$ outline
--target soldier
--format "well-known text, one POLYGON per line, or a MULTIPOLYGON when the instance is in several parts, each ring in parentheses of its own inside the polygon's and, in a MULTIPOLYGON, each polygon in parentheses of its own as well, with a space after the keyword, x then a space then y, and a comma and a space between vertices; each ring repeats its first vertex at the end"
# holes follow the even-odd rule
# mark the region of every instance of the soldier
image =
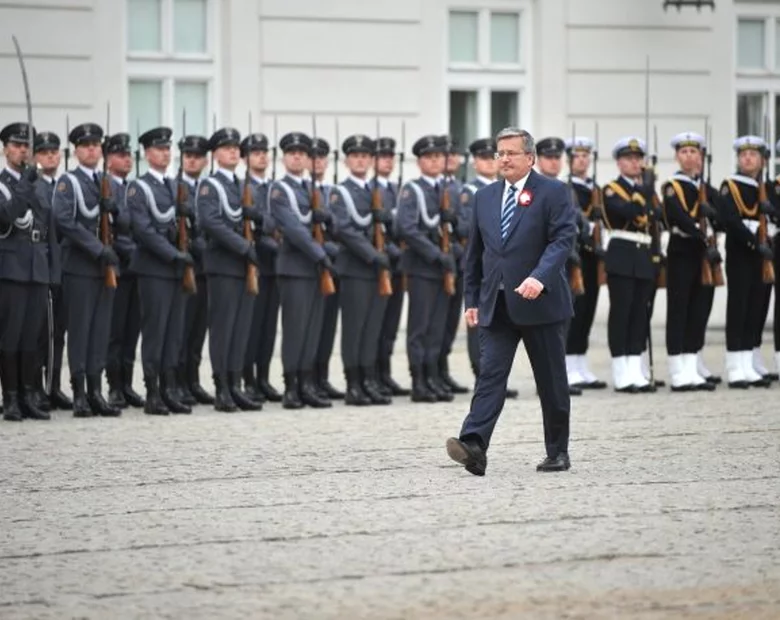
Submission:
POLYGON ((139 137, 148 166, 147 172, 128 186, 126 198, 136 245, 129 268, 137 275, 141 315, 142 346, 141 351, 146 397, 144 412, 150 415, 167 415, 171 413, 191 413, 191 408, 178 400, 175 390, 177 369, 183 334, 185 295, 181 284, 185 266, 195 264, 190 254, 178 250, 176 244, 176 212, 174 183, 164 175, 170 163, 170 149, 172 130, 166 127, 157 127, 146 132, 139 137))
POLYGON ((329 399, 320 396, 314 382, 314 368, 322 325, 325 300, 320 291, 318 279, 320 269, 333 270, 333 265, 324 248, 315 242, 312 236, 312 225, 332 223, 332 216, 324 209, 311 210, 312 189, 303 177, 312 151, 312 140, 302 133, 292 132, 282 137, 279 146, 283 153, 283 162, 286 173, 282 179, 273 183, 269 195, 270 213, 283 235, 276 264, 280 295, 282 323, 282 358, 285 388, 283 407, 287 409, 297 409, 306 405, 321 408, 333 406, 329 399))
MULTIPOLYGON (((40 340, 40 366, 48 365, 50 329, 52 329, 53 351, 50 394, 46 395, 42 388, 42 373, 37 371, 35 379, 36 383, 35 389, 38 406, 44 410, 54 409, 68 410, 72 409, 72 401, 60 390, 62 357, 64 347, 65 319, 62 301, 61 286, 61 273, 59 268, 49 273, 52 277, 49 287, 52 326, 48 320, 44 322, 40 340)), ((60 145, 60 138, 53 132, 36 133, 34 145, 35 158, 39 171, 38 178, 35 183, 35 191, 38 199, 45 202, 50 210, 61 158, 60 145)), ((59 246, 56 231, 52 228, 53 241, 59 246)), ((58 267, 61 267, 58 251, 58 267)))
MULTIPOLYGON (((464 239, 469 239, 471 232, 471 217, 476 192, 496 181, 498 174, 498 163, 496 158, 497 148, 495 140, 491 138, 476 139, 469 145, 469 149, 476 174, 474 181, 463 186, 458 201, 460 208, 458 220, 458 235, 464 239)), ((475 377, 479 376, 480 360, 480 353, 478 327, 467 327, 467 345, 470 362, 475 377)), ((513 399, 519 397, 516 389, 507 389, 507 398, 513 399)), ((460 264, 460 269, 465 269, 465 253, 460 264)))
POLYGON ((656 388, 642 375, 641 354, 644 348, 648 325, 648 306, 653 295, 656 270, 652 260, 651 239, 648 231, 653 189, 640 184, 643 159, 647 150, 644 141, 629 136, 618 141, 612 150, 621 176, 604 187, 604 221, 610 232, 610 239, 605 258, 610 304, 608 323, 608 342, 612 358, 613 384, 616 392, 654 392, 656 388))
MULTIPOLYGON (((392 273, 391 282, 393 292, 387 302, 379 337, 377 364, 379 384, 385 394, 392 396, 408 396, 410 391, 398 384, 392 376, 391 358, 400 322, 405 291, 403 273, 401 267, 401 253, 398 243, 396 225, 387 225, 386 248, 390 260, 392 273)), ((380 137, 376 142, 375 177, 371 182, 372 190, 377 184, 382 190, 382 194, 384 209, 395 214, 397 202, 397 187, 389 178, 393 170, 396 144, 392 138, 380 137)))
POLYGON ((253 193, 255 208, 263 213, 263 228, 255 230, 255 241, 259 262, 259 293, 255 301, 254 312, 244 367, 244 379, 245 389, 250 397, 261 402, 267 399, 273 402, 280 402, 283 396, 269 383, 269 370, 275 343, 279 304, 279 294, 276 277, 275 262, 280 245, 274 238, 274 223, 268 212, 268 196, 269 182, 265 177, 268 164, 268 139, 264 134, 258 133, 245 137, 241 145, 241 155, 246 159, 247 171, 246 182, 250 183, 253 193))
POLYGON ((702 285, 702 261, 706 260, 713 268, 723 261, 717 247, 708 247, 707 240, 712 231, 711 221, 717 220, 717 210, 706 200, 700 200, 703 180, 698 177, 705 140, 698 134, 687 132, 677 135, 671 140, 680 169, 662 188, 665 220, 671 228, 667 252, 667 301, 666 342, 671 391, 714 390, 716 385, 708 382, 697 372, 697 359, 698 343, 703 340, 709 309, 709 288, 702 285), (702 218, 707 224, 705 229, 700 224, 702 218))
POLYGON ((115 235, 114 248, 119 257, 122 276, 118 282, 113 305, 111 331, 109 343, 106 373, 109 386, 109 404, 122 409, 128 406, 141 407, 145 406, 145 401, 132 387, 137 345, 141 327, 141 313, 136 274, 130 268, 131 261, 137 245, 129 232, 130 215, 126 202, 127 178, 132 168, 132 150, 130 146, 130 136, 124 132, 106 138, 104 145, 104 155, 107 159, 107 170, 111 176, 112 189, 119 211, 118 219, 127 228, 127 232, 115 235))
POLYGON ((204 136, 188 135, 181 139, 178 144, 182 160, 182 180, 187 186, 187 210, 193 214, 190 227, 190 251, 195 263, 196 293, 186 297, 185 304, 184 334, 180 356, 179 375, 182 388, 182 402, 188 405, 201 404, 214 405, 214 397, 201 386, 199 371, 208 323, 208 289, 203 267, 203 256, 206 244, 202 230, 195 224, 197 217, 195 204, 202 173, 207 164, 208 141, 204 136))
MULTIPOLYGON (((774 269, 775 273, 774 290, 775 294, 774 315, 773 331, 774 341, 774 356, 776 373, 780 373, 780 300, 780 268, 780 227, 776 217, 774 224, 774 234, 772 240, 772 244, 774 252, 774 269)), ((780 177, 777 177, 774 182, 770 196, 772 198, 776 211, 780 210, 780 177)), ((780 141, 778 141, 775 146, 776 153, 780 153, 780 141)))
POLYGON ((752 351, 756 338, 756 333, 760 330, 764 305, 765 285, 762 278, 763 260, 773 260, 772 249, 758 238, 759 219, 762 214, 771 215, 774 211, 771 204, 759 200, 759 182, 763 161, 763 151, 766 147, 764 140, 758 137, 749 135, 738 138, 734 143, 734 148, 738 155, 737 173, 725 180, 720 189, 721 212, 726 228, 726 270, 727 292, 726 337, 726 367, 729 388, 745 389, 751 386, 767 387, 771 382, 753 369, 752 351))
POLYGON ((68 138, 74 146, 78 167, 72 172, 66 171, 59 179, 52 201, 58 229, 63 238, 62 247, 63 290, 68 326, 68 356, 73 394, 73 417, 118 416, 122 410, 107 403, 102 395, 101 378, 106 362, 115 289, 104 285, 105 270, 111 268, 118 271, 119 259, 111 244, 102 244, 99 235, 101 208, 114 218, 120 213, 113 198, 105 200, 100 199, 102 174, 97 168, 101 155, 102 128, 95 123, 85 123, 72 130, 68 138), (87 384, 86 393, 84 383, 85 377, 87 384))
POLYGON ((603 260, 604 252, 593 240, 593 231, 596 226, 600 226, 601 210, 594 208, 594 196, 599 190, 588 175, 594 143, 590 139, 582 137, 565 140, 565 147, 570 163, 570 177, 575 207, 581 210, 581 239, 579 255, 585 294, 574 296, 574 314, 567 337, 567 366, 571 383, 576 387, 584 389, 606 389, 606 383, 598 379, 589 369, 586 356, 589 345, 589 338, 595 316, 600 289, 598 275, 599 263, 603 260))
POLYGON ((379 296, 377 277, 381 270, 390 271, 390 260, 387 254, 376 249, 372 242, 374 225, 390 223, 393 215, 382 208, 372 211, 372 191, 366 179, 375 147, 374 143, 368 136, 357 134, 347 138, 342 145, 346 165, 350 172, 346 181, 332 187, 330 195, 330 209, 333 214, 341 245, 335 264, 340 277, 340 299, 342 316, 341 351, 347 388, 344 402, 349 405, 391 404, 391 398, 381 392, 377 383, 375 366, 379 337, 388 297, 379 296))
POLYGON ((448 206, 454 213, 455 221, 451 235, 451 245, 456 264, 456 279, 455 293, 448 297, 444 339, 438 363, 439 379, 455 394, 467 393, 468 389, 457 382, 450 374, 448 360, 457 331, 463 317, 463 258, 465 254, 466 238, 458 234, 456 227, 461 225, 459 217, 460 205, 459 198, 463 185, 456 176, 463 163, 463 158, 458 148, 457 142, 448 136, 443 136, 447 146, 445 169, 440 181, 447 196, 448 206))
POLYGON ((217 164, 217 170, 200 184, 197 201, 198 224, 204 232, 207 243, 203 257, 209 296, 208 316, 210 356, 216 389, 215 410, 227 412, 235 411, 237 406, 243 410, 261 410, 262 404, 252 399, 241 390, 241 377, 243 372, 245 352, 251 326, 254 298, 246 289, 246 271, 248 262, 257 266, 258 259, 254 244, 243 237, 243 221, 246 216, 251 217, 257 226, 262 226, 262 214, 257 209, 243 209, 241 205, 241 187, 234 171, 240 159, 240 133, 232 128, 222 128, 215 132, 209 140, 209 147, 217 164))
POLYGON ((408 277, 409 297, 407 328, 407 354, 413 383, 411 398, 413 402, 453 401, 453 394, 439 378, 438 365, 446 325, 445 321, 448 299, 442 283, 446 272, 454 273, 456 269, 454 256, 439 249, 439 226, 449 221, 452 211, 441 212, 440 186, 437 180, 445 165, 446 142, 434 135, 427 135, 416 141, 412 150, 421 173, 420 178, 406 183, 402 188, 397 213, 397 223, 400 237, 408 246, 401 260, 408 277))
POLYGON ((2 383, 4 420, 19 421, 25 419, 49 420, 50 414, 38 407, 34 393, 35 375, 40 372, 38 336, 46 319, 47 292, 50 282, 58 277, 58 250, 54 232, 54 221, 48 201, 38 199, 34 186, 37 175, 35 166, 25 166, 26 161, 33 158, 28 148, 31 127, 25 123, 11 123, 0 132, 6 164, 0 175, 0 249, 3 259, 0 269, 0 383, 2 383))
MULTIPOLYGON (((324 305, 322 327, 316 354, 315 377, 315 384, 321 396, 331 400, 344 398, 345 394, 333 386, 329 381, 329 365, 334 345, 338 317, 340 290, 338 271, 334 270, 335 293, 325 298, 324 305)), ((316 138, 313 148, 314 158, 313 167, 315 184, 321 195, 321 205, 324 210, 329 210, 329 198, 332 186, 325 181, 325 177, 330 149, 329 144, 321 138, 316 138)), ((334 232, 326 224, 326 240, 324 248, 328 255, 331 262, 335 262, 339 249, 334 232)))

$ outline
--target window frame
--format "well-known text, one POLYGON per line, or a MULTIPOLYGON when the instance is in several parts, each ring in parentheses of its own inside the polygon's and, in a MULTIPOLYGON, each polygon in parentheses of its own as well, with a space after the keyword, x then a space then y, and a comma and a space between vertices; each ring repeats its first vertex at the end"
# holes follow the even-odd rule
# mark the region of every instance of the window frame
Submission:
MULTIPOLYGON (((160 0, 161 4, 161 47, 160 51, 131 51, 129 37, 127 35, 126 56, 129 61, 190 61, 213 62, 215 56, 217 32, 214 17, 216 13, 216 7, 218 3, 213 0, 203 0, 206 4, 205 52, 176 52, 175 47, 175 37, 174 20, 175 0, 160 0)), ((125 0, 124 5, 126 13, 126 33, 129 23, 129 1, 125 0)))

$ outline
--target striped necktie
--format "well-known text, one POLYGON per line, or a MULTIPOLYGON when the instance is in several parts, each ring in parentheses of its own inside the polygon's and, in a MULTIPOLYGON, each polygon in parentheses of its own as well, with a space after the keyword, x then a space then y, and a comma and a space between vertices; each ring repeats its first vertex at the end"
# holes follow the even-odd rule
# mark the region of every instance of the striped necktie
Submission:
POLYGON ((515 193, 517 189, 514 185, 510 185, 508 189, 507 195, 502 207, 500 225, 501 235, 502 241, 505 241, 508 234, 514 211, 515 206, 515 193))

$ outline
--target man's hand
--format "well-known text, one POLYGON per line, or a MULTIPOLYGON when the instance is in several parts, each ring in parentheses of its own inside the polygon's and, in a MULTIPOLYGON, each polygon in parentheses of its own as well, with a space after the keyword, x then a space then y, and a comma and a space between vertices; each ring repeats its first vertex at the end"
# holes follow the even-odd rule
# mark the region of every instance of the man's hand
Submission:
POLYGON ((472 328, 478 325, 478 308, 467 308, 464 314, 467 326, 472 328))
POLYGON ((104 245, 100 255, 100 259, 103 264, 108 265, 114 266, 119 265, 119 258, 114 249, 109 245, 104 245))
POLYGON ((194 266, 194 260, 192 256, 187 252, 181 251, 177 251, 175 256, 173 260, 176 262, 189 266, 194 266))
POLYGON ((542 293, 544 289, 544 285, 539 281, 532 277, 527 277, 515 290, 516 293, 525 299, 533 300, 539 297, 542 293))
POLYGON ((332 221, 332 215, 327 211, 321 208, 310 211, 312 215, 312 220, 314 223, 321 224, 330 225, 332 221))

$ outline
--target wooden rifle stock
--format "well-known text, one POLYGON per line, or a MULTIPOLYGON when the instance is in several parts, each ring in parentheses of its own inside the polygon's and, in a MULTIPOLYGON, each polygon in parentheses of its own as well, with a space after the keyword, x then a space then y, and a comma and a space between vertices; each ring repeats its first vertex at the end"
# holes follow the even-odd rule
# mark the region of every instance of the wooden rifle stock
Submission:
MULTIPOLYGON (((450 232, 450 224, 442 221, 440 224, 440 248, 442 252, 449 255, 451 251, 450 232)), ((443 280, 445 293, 449 296, 455 295, 455 276, 453 272, 449 271, 445 271, 443 280)), ((446 186, 442 185, 442 189, 443 193, 441 198, 440 209, 443 213, 450 210, 450 194, 446 186)), ((423 204, 420 208, 426 208, 423 204)))
MULTIPOLYGON (((378 274, 378 292, 381 297, 386 297, 391 296, 393 292, 391 279, 389 270, 381 269, 378 274)), ((385 249, 385 238, 383 226, 381 222, 376 221, 373 225, 373 240, 375 249, 380 253, 384 253, 385 249)), ((377 213, 383 210, 383 205, 379 183, 375 181, 375 186, 372 195, 372 211, 377 213)))
MULTIPOLYGON (((650 233, 652 237, 652 245, 657 253, 654 257, 654 262, 658 262, 658 271, 656 279, 656 288, 666 288, 667 279, 666 268, 662 262, 660 232, 657 218, 651 213, 648 218, 648 223, 650 227, 650 233)), ((660 207, 657 196, 653 188, 652 200, 650 204, 650 209, 655 209, 660 207)))
MULTIPOLYGON (((600 218, 596 218, 593 234, 593 238, 594 250, 601 250, 603 245, 602 234, 602 223, 600 218)), ((597 285, 600 286, 607 283, 607 277, 604 258, 600 255, 597 260, 597 285)), ((603 211, 603 204, 601 190, 594 182, 594 187, 591 198, 593 206, 603 211)))
MULTIPOLYGON (((241 205, 244 213, 243 218, 243 237, 254 246, 254 236, 252 228, 252 221, 249 215, 249 211, 253 208, 254 202, 252 192, 251 183, 247 175, 244 184, 241 200, 241 205)), ((246 291, 251 295, 257 295, 259 291, 258 271, 257 266, 247 260, 245 282, 246 280, 246 291)))
MULTIPOLYGON (((702 259, 701 272, 701 284, 708 287, 724 285, 724 278, 722 268, 719 263, 712 265, 705 255, 702 259)), ((708 223, 706 215, 700 214, 698 219, 699 221, 699 227, 706 235, 706 244, 708 248, 717 247, 717 240, 708 223)), ((706 184, 702 179, 699 189, 699 205, 701 210, 701 205, 707 202, 706 184)))
MULTIPOLYGON (((188 191, 185 183, 179 178, 177 185, 177 191, 176 202, 178 214, 177 217, 177 246, 179 251, 185 252, 189 252, 189 236, 187 222, 187 216, 183 211, 187 201, 188 191)), ((192 265, 185 265, 182 281, 183 290, 187 293, 197 293, 197 288, 194 269, 192 265)))
MULTIPOLYGON (((762 281, 766 284, 772 284, 775 280, 774 266, 771 259, 764 259, 762 263, 762 281)), ((768 236, 767 217, 764 213, 760 213, 759 218, 759 225, 757 235, 759 243, 763 245, 768 244, 768 236)), ((768 201, 766 186, 765 182, 759 180, 759 203, 764 203, 768 201)))
MULTIPOLYGON (((101 208, 100 221, 100 240, 105 245, 110 247, 113 243, 113 238, 109 214, 105 208, 101 208)), ((112 265, 107 264, 104 268, 104 284, 106 288, 113 289, 117 289, 117 273, 116 268, 112 265)), ((101 185, 100 189, 101 199, 101 203, 112 199, 112 194, 109 176, 104 172, 101 179, 101 185)))
POLYGON ((574 295, 578 296, 584 294, 585 290, 582 270, 580 265, 572 265, 569 271, 569 281, 570 287, 574 295))
MULTIPOLYGON (((335 285, 330 271, 326 269, 321 269, 319 276, 320 290, 321 294, 326 297, 336 293, 335 285)), ((320 194, 313 179, 312 181, 311 200, 311 208, 312 212, 322 209, 320 202, 320 194)), ((323 229, 321 224, 314 222, 312 226, 312 235, 316 243, 323 246, 325 242, 323 229)))

